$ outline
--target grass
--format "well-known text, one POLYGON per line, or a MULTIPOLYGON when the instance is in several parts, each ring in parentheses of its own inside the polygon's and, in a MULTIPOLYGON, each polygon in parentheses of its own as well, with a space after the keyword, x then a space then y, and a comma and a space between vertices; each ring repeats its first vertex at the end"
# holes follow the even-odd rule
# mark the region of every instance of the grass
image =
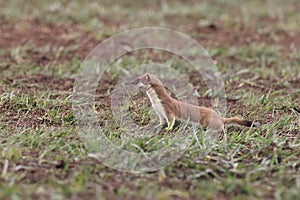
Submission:
MULTIPOLYGON (((300 124, 300 79, 299 40, 300 32, 298 24, 300 17, 298 10, 299 2, 294 0, 284 1, 259 1, 241 2, 236 0, 207 2, 181 2, 103 1, 99 2, 89 1, 62 1, 58 2, 44 1, 34 1, 28 4, 18 0, 1 3, 6 6, 0 9, 1 33, 0 50, 0 199, 104 199, 290 199, 300 199, 300 193, 300 150, 299 136, 300 124), (108 37, 127 29, 143 26, 157 26, 173 28, 189 35, 202 44, 217 63, 225 84, 228 111, 227 116, 239 116, 258 121, 263 125, 257 129, 227 125, 227 135, 217 142, 208 154, 203 154, 199 146, 203 141, 202 134, 197 135, 199 141, 192 141, 192 146, 178 160, 156 172, 137 174, 126 173, 109 168, 88 155, 90 153, 78 134, 72 108, 72 94, 74 79, 85 56, 99 43, 108 37)), ((181 143, 181 136, 162 134, 141 138, 123 137, 121 124, 112 120, 112 116, 109 99, 120 74, 130 71, 132 66, 156 62, 172 67, 185 74, 200 95, 199 102, 206 105, 210 105, 209 93, 201 77, 195 77, 188 63, 166 52, 142 50, 124 56, 112 64, 105 73, 96 94, 96 108, 100 122, 106 125, 105 133, 110 142, 126 150, 136 152, 152 152, 165 144, 174 145, 171 141, 181 143)), ((142 125, 158 123, 146 97, 138 93, 133 96, 131 118, 142 125)), ((179 90, 174 93, 184 95, 179 90)))

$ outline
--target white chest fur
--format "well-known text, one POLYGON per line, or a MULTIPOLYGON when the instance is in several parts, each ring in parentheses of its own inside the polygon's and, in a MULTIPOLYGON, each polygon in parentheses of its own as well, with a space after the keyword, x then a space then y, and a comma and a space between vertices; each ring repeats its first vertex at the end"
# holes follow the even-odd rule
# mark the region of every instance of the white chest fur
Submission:
POLYGON ((161 101, 158 97, 154 89, 153 88, 149 88, 146 92, 148 97, 149 97, 151 103, 154 110, 158 116, 160 121, 160 124, 164 124, 163 123, 165 119, 168 123, 168 120, 166 114, 166 113, 162 104, 161 105, 161 101))

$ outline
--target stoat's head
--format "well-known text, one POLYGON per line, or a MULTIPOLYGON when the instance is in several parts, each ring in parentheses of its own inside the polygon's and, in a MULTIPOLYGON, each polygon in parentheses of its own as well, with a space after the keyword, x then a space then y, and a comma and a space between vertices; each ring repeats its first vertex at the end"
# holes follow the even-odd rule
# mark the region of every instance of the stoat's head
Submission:
POLYGON ((152 79, 154 76, 148 73, 146 73, 138 77, 134 80, 132 81, 132 85, 137 88, 146 89, 150 87, 152 82, 152 79))

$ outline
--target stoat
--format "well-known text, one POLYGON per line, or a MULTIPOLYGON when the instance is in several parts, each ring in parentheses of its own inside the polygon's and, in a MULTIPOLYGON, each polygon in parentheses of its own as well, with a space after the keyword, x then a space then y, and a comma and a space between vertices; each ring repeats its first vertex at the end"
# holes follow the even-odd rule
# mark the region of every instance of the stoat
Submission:
POLYGON ((233 123, 249 127, 257 127, 260 123, 254 123, 248 120, 244 120, 237 117, 225 118, 221 116, 214 110, 206 107, 193 105, 179 101, 171 97, 166 91, 161 81, 156 77, 152 74, 147 73, 138 77, 132 81, 132 86, 146 90, 147 95, 149 98, 153 108, 158 116, 159 117, 160 125, 163 125, 165 120, 167 123, 167 130, 172 130, 176 119, 184 120, 188 120, 193 122, 200 123, 203 128, 220 132, 224 130, 224 124, 233 123))

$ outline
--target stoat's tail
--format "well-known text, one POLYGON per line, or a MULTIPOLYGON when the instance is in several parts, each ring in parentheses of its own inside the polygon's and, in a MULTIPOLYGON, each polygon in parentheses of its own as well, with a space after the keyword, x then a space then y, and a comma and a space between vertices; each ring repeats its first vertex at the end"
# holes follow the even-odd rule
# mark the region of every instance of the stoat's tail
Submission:
POLYGON ((232 117, 230 118, 224 118, 224 124, 234 123, 245 126, 250 127, 258 127, 260 124, 257 122, 253 122, 248 120, 244 120, 237 117, 232 117))

